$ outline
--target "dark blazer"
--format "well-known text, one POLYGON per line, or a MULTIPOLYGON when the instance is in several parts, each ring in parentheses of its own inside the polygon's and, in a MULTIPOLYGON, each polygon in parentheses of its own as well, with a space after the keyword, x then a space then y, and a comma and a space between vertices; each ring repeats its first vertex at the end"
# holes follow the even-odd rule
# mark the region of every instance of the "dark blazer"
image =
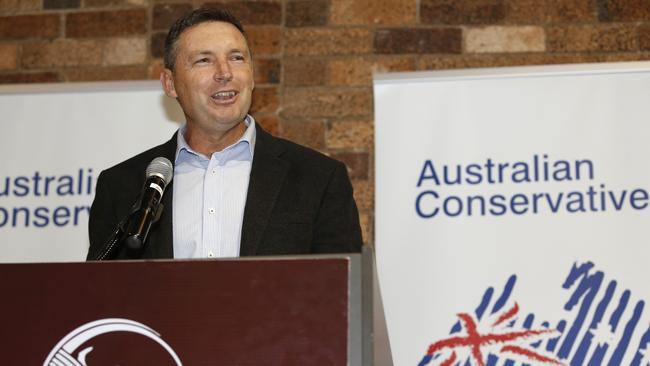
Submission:
MULTIPOLYGON (((352 187, 344 164, 319 153, 286 140, 274 137, 256 125, 256 141, 243 220, 240 251, 240 256, 357 252, 361 250, 362 241, 357 208, 352 195, 352 187)), ((153 158, 163 156, 174 162, 177 140, 175 133, 170 140, 106 170, 99 175, 96 188, 96 194, 90 211, 89 226, 90 245, 88 258, 92 258, 98 253, 121 219, 128 215, 143 186, 146 168, 153 158)), ((173 258, 172 209, 172 182, 166 187, 162 202, 164 209, 160 218, 152 227, 140 258, 173 258)), ((128 258, 124 249, 118 252, 117 258, 128 258)))

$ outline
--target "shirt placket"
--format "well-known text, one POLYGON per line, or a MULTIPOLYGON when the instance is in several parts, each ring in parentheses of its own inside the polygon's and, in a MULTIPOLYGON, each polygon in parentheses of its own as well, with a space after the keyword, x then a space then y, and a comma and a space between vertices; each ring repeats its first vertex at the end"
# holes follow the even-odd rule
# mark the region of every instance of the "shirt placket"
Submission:
POLYGON ((203 240, 202 256, 209 258, 218 257, 221 255, 219 247, 220 225, 219 211, 219 206, 221 190, 220 189, 221 173, 219 165, 219 160, 215 154, 211 158, 207 168, 204 180, 204 190, 203 194, 204 198, 203 227, 202 234, 203 240))

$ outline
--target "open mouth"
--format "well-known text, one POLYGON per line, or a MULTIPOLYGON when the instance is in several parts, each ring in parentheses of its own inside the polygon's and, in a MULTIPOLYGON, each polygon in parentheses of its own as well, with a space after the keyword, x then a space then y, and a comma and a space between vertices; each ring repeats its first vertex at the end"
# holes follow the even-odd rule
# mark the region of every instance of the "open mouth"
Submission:
POLYGON ((222 91, 215 93, 211 96, 212 100, 219 103, 226 103, 231 102, 235 99, 238 94, 238 92, 233 90, 228 90, 230 91, 222 91))

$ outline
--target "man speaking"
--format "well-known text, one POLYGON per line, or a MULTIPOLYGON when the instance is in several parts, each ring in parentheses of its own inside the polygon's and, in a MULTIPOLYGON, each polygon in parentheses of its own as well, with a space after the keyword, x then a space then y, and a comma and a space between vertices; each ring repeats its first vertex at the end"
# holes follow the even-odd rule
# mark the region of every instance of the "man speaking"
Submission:
POLYGON ((128 251, 123 242, 116 242, 110 258, 200 258, 347 252, 360 251, 362 243, 357 209, 352 194, 352 187, 344 165, 315 151, 272 136, 263 130, 248 113, 254 88, 252 56, 241 23, 225 10, 198 9, 176 21, 168 33, 165 44, 164 69, 160 78, 165 94, 178 100, 187 121, 170 140, 102 172, 99 177, 89 219, 90 245, 88 259, 98 258, 117 231, 144 227, 144 244, 128 251), (168 181, 158 184, 156 172, 148 179, 144 172, 155 158, 166 158, 173 163, 173 178, 168 181), (134 215, 134 207, 144 204, 145 189, 149 189, 154 204, 162 203, 153 215, 134 215), (139 221, 145 216, 150 229, 139 221))

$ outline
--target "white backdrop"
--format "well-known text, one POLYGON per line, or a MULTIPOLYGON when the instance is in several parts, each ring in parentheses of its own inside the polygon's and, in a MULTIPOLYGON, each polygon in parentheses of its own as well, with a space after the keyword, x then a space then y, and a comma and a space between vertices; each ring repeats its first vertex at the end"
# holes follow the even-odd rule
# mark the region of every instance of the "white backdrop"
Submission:
POLYGON ((650 296, 649 194, 650 188, 650 125, 648 121, 650 97, 650 62, 386 74, 375 76, 376 170, 376 245, 378 270, 394 365, 461 364, 503 364, 509 360, 531 364, 545 360, 546 364, 644 364, 650 360, 650 309, 645 309, 650 296), (458 325, 460 312, 469 315, 458 325))
POLYGON ((157 81, 129 82, 50 84, 0 87, 0 110, 2 114, 2 132, 0 136, 0 154, 2 161, 0 172, 0 262, 76 261, 85 259, 88 245, 87 230, 88 209, 93 199, 96 179, 101 171, 137 153, 167 141, 183 120, 182 113, 174 100, 165 97, 157 81))

